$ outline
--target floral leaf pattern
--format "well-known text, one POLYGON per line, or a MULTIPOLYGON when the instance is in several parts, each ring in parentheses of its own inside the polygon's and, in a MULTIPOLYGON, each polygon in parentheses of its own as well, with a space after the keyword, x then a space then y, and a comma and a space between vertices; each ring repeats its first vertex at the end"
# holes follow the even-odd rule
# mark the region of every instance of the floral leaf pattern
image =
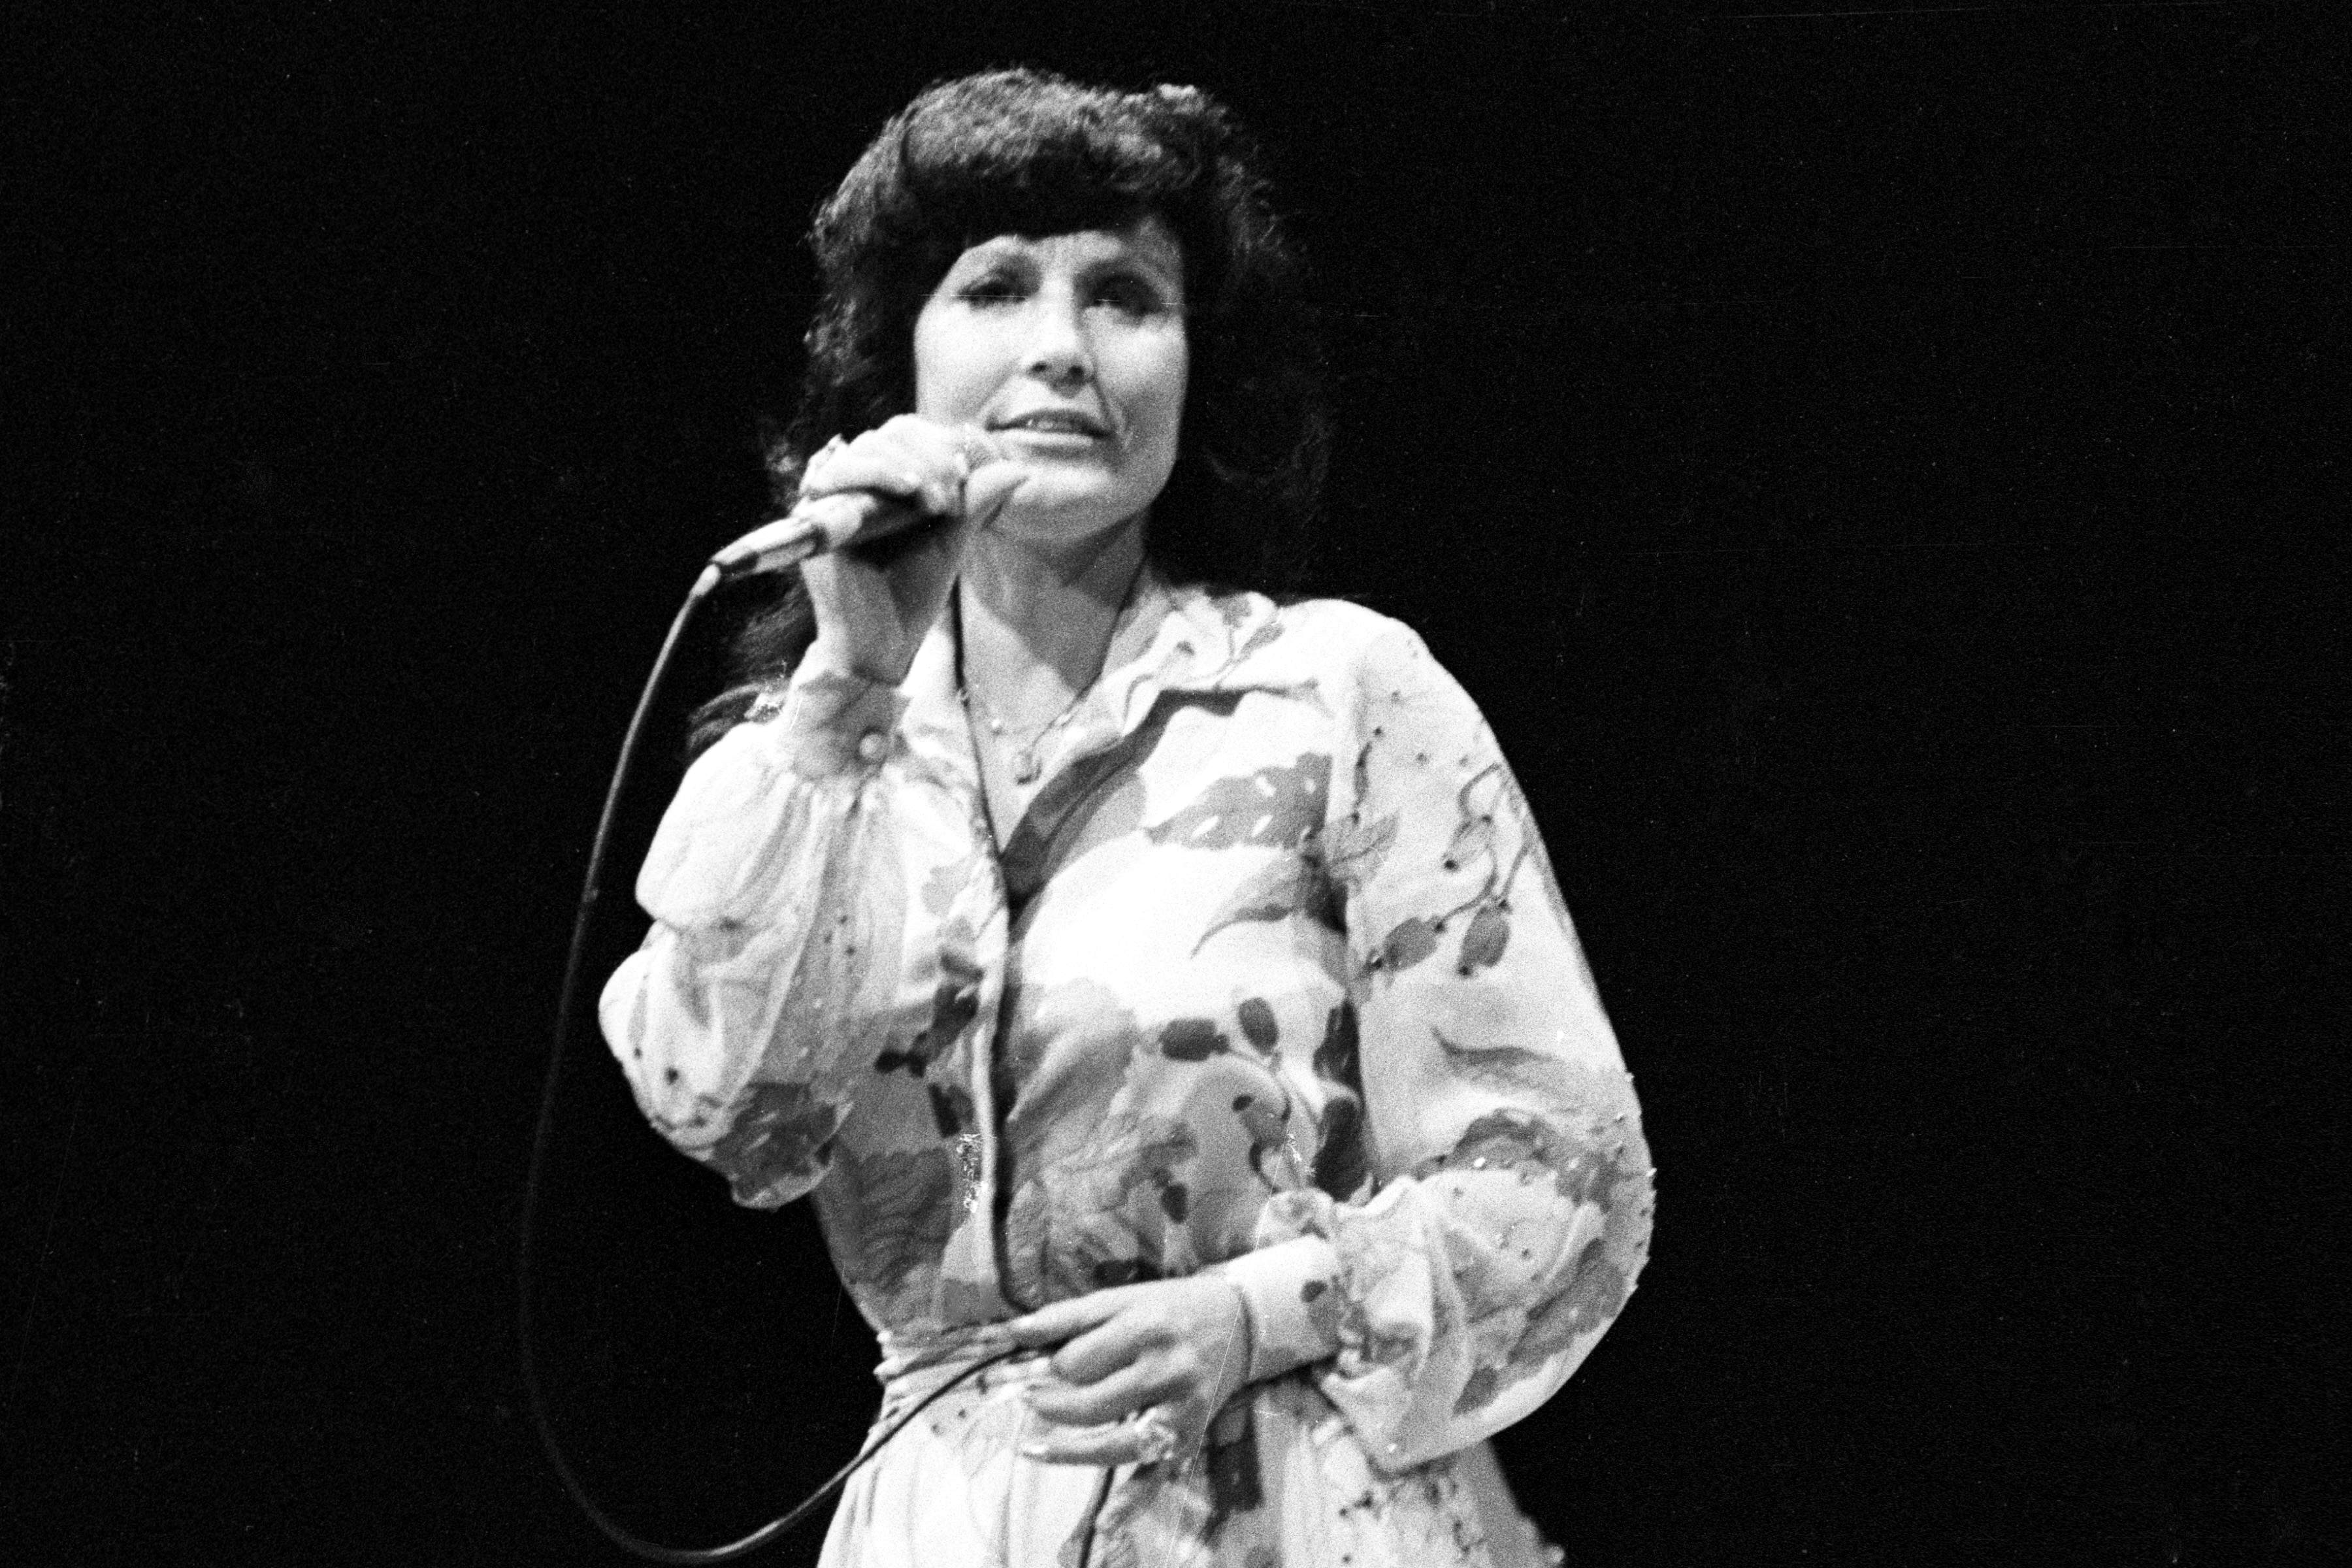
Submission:
POLYGON ((1356 1009, 1344 998, 1328 1015, 1324 1037, 1312 1058, 1312 1068, 1327 1092, 1313 1164, 1313 1184, 1338 1198, 1354 1197, 1370 1180, 1364 1135, 1356 1009))
POLYGON ((728 1177, 736 1201, 750 1206, 773 1206, 786 1199, 777 1194, 783 1189, 804 1188, 825 1166, 827 1145, 844 1120, 839 1110, 821 1102, 806 1083, 769 1083, 756 1084, 743 1099, 727 1132, 709 1149, 706 1161, 728 1177))
POLYGON ((1498 901, 1479 906, 1460 945, 1457 971, 1465 976, 1478 970, 1491 968, 1501 961, 1508 943, 1510 933, 1510 921, 1502 904, 1498 901))
POLYGON ((821 1191, 828 1237, 845 1281, 891 1297, 944 1246, 957 1215, 955 1163, 946 1149, 933 1148, 845 1156, 821 1191))
POLYGON ((1206 1060, 1209 1057, 1232 1049, 1228 1037, 1212 1020, 1201 1018, 1180 1018, 1164 1025, 1160 1033, 1160 1054, 1173 1060, 1196 1063, 1206 1060))
POLYGON ((1247 922, 1276 922, 1304 914, 1329 926, 1337 923, 1329 905, 1328 885, 1310 859, 1284 854, 1252 872, 1232 891, 1210 920, 1192 949, 1196 954, 1213 936, 1233 926, 1247 922))
POLYGON ((1367 1163, 1361 1101, 1353 1096, 1334 1096, 1326 1105, 1318 1131, 1313 1170, 1314 1185, 1338 1198, 1348 1199, 1360 1194, 1371 1178, 1367 1163))
POLYGON ((1204 1447, 1208 1516, 1204 1533, 1213 1542, 1237 1515, 1261 1508, 1265 1501, 1255 1423, 1248 1405, 1235 1406, 1227 1416, 1213 1422, 1204 1447))
POLYGON ((1489 1091, 1585 1117, 1630 1114, 1634 1102, 1629 1081, 1622 1073, 1602 1074, 1565 1062, 1554 1056, 1505 1044, 1471 1047, 1456 1044, 1442 1030, 1433 1028, 1431 1035, 1447 1061, 1449 1071, 1489 1091))
MULTIPOLYGON (((1275 1362, 1215 1423, 1196 1463, 1125 1468, 1100 1500, 1092 1563, 1309 1563, 1475 1561, 1479 1518, 1451 1479, 1447 1456, 1522 1414, 1565 1378, 1623 1306, 1645 1258, 1654 1198, 1636 1105, 1522 795, 1477 712, 1411 634, 1364 610, 1144 585, 1137 614, 1159 616, 1149 651, 1105 671, 1056 747, 1037 801, 999 855, 973 785, 969 726, 932 646, 897 694, 851 681, 800 691, 705 753, 671 857, 695 897, 653 901, 656 928, 606 994, 605 1026, 648 1116, 755 1205, 813 1193, 843 1279, 868 1318, 910 1342, 1050 1301, 1231 1262, 1275 1362), (1313 1474, 1333 1488, 1328 1510, 1276 1491, 1313 1474), (898 726, 877 762, 853 724, 898 726)), ((950 1484, 992 1487, 1006 1463, 979 1398, 935 1419, 971 1432, 950 1484)))
POLYGON ((1359 888, 1375 879, 1397 836, 1398 816, 1391 812, 1366 823, 1354 814, 1328 825, 1319 836, 1318 855, 1328 878, 1344 888, 1359 888))
POLYGON ((1307 753, 1286 765, 1261 767, 1245 775, 1219 779, 1168 820, 1143 831, 1154 844, 1178 844, 1200 849, 1228 849, 1243 845, 1296 848, 1323 823, 1330 767, 1329 756, 1307 753))
POLYGON ((975 869, 970 857, 934 867, 924 880, 922 890, 923 908, 934 916, 945 918, 958 894, 969 884, 975 869))
POLYGON ((925 1077, 931 1063, 960 1038, 977 1015, 982 976, 964 945, 954 945, 941 954, 940 980, 935 989, 932 1015, 921 1035, 902 1049, 887 1048, 876 1058, 874 1071, 884 1074, 902 1070, 918 1079, 925 1077))
POLYGON ((1197 1151, 1198 1141, 1191 1126, 1171 1119, 1118 1113, 1105 1120, 1097 1135, 1032 1173, 1014 1194, 1007 1219, 1007 1247, 1023 1297, 1040 1305, 1113 1284, 1159 1277, 1157 1235, 1167 1222, 1160 1194, 1180 1183, 1180 1171, 1197 1151))
POLYGON ((1249 635, 1236 653, 1236 663, 1261 652, 1281 637, 1283 628, 1279 619, 1268 619, 1249 635))
POLYGON ((1251 1093, 1235 1097, 1232 1108, 1248 1140, 1248 1159, 1252 1169, 1271 1192, 1287 1191, 1301 1185, 1306 1179, 1290 1125, 1290 1109, 1287 1104, 1251 1093))
POLYGON ((1370 961, 1370 967, 1391 974, 1414 967, 1436 952, 1436 921, 1429 917, 1414 916, 1401 921, 1392 926, 1375 950, 1370 961))
MULTIPOLYGON (((1582 1339, 1601 1330, 1622 1310, 1644 1253, 1649 1191, 1647 1150, 1622 1113, 1604 1111, 1606 1104, 1630 1102, 1604 1090, 1563 1121, 1515 1110, 1492 1113, 1473 1123, 1451 1152, 1422 1166, 1423 1173, 1473 1172, 1525 1184, 1531 1180, 1546 1184, 1578 1212, 1593 1217, 1594 1225, 1570 1231, 1582 1240, 1560 1268, 1561 1288, 1540 1294, 1509 1339, 1505 1353, 1482 1366, 1456 1397, 1456 1414, 1472 1414, 1582 1339)), ((1518 1310, 1517 1291, 1468 1303, 1473 1314, 1484 1318, 1509 1318, 1518 1310)), ((1463 1058, 1517 1058, 1500 1064, 1504 1073, 1528 1074, 1529 1053, 1507 1047, 1466 1053, 1446 1047, 1463 1058)), ((1568 1103, 1572 1097, 1554 1095, 1555 1103, 1568 1103)))

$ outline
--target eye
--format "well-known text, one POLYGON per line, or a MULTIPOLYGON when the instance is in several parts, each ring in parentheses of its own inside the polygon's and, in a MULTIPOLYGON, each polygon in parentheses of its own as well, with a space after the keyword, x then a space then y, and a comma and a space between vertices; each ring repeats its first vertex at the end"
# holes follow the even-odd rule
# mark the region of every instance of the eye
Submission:
POLYGON ((1093 302, 1108 308, 1125 316, 1139 318, 1158 313, 1166 309, 1160 290, 1148 279, 1137 274, 1117 273, 1106 277, 1096 285, 1093 293, 1093 302))
POLYGON ((1021 298, 1023 291, 1016 279, 1004 272, 989 272, 970 279, 957 289, 957 298, 965 304, 985 306, 1012 302, 1021 298))

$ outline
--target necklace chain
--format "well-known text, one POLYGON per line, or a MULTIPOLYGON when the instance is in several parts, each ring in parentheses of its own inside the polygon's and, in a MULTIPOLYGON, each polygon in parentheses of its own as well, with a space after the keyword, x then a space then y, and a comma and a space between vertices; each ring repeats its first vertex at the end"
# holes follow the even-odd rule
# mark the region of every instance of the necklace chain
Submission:
POLYGON ((1013 743, 1012 773, 1016 784, 1025 787, 1034 783, 1043 770, 1039 750, 1050 737, 1069 722, 1099 684, 1110 663, 1111 650, 1142 575, 1142 562, 1139 560, 1124 591, 1104 650, 1103 662, 1091 680, 1078 689, 1062 709, 1024 740, 1020 740, 963 679, 962 609, 960 597, 957 605, 957 696, 970 717, 976 717, 984 730, 998 742, 1013 743))
POLYGON ((1020 740, 996 714, 966 686, 959 686, 958 698, 989 733, 1002 742, 1009 740, 1013 746, 1012 772, 1015 783, 1024 786, 1034 782, 1043 768, 1038 750, 1051 735, 1073 718, 1093 689, 1092 682, 1078 691, 1065 707, 1024 740, 1020 740))

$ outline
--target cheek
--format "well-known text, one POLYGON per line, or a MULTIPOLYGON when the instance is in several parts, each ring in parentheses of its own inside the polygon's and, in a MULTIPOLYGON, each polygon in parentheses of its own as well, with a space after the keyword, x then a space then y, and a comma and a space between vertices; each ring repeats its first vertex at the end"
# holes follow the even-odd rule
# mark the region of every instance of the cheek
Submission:
POLYGON ((924 318, 919 318, 913 338, 915 413, 950 423, 974 413, 987 395, 982 345, 971 332, 957 331, 924 318))
POLYGON ((1172 446, 1178 437, 1188 389, 1189 357, 1181 341, 1151 376, 1150 400, 1155 424, 1160 427, 1162 439, 1172 446))

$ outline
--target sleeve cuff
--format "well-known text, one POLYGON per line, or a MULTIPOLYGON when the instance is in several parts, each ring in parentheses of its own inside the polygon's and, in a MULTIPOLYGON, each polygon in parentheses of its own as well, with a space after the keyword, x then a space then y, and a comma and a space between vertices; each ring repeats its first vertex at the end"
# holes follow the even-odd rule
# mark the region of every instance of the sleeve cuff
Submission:
POLYGON ((893 686, 830 671, 809 671, 791 682, 779 716, 780 742, 793 772, 805 779, 834 778, 874 772, 889 754, 907 699, 893 686))
POLYGON ((1250 1382, 1262 1381, 1331 1357, 1339 1349, 1340 1265, 1337 1250, 1319 1236, 1302 1236, 1248 1252, 1215 1268, 1240 1290, 1249 1313, 1251 1340, 1250 1382))

